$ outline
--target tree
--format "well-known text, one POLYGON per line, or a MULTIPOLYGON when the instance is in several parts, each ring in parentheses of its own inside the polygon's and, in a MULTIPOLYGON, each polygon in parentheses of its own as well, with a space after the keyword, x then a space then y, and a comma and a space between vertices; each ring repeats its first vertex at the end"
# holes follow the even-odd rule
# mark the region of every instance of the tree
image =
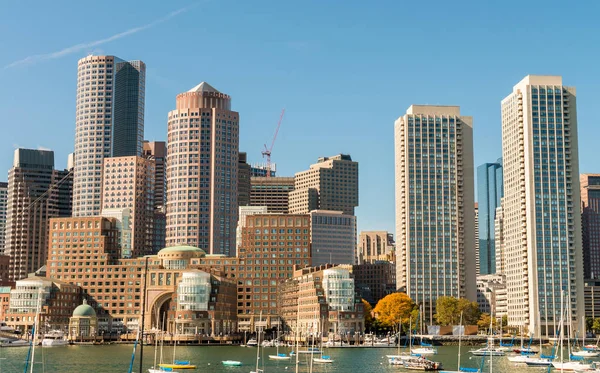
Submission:
POLYGON ((585 318, 586 334, 589 331, 593 330, 593 326, 594 320, 592 317, 587 317, 585 318))
POLYGON ((473 325, 479 320, 480 312, 476 302, 470 302, 469 300, 462 298, 458 299, 458 298, 444 296, 437 299, 436 306, 436 312, 435 317, 439 325, 443 326, 452 325, 459 325, 461 312, 463 313, 463 325, 473 325))
POLYGON ((390 327, 396 330, 400 322, 404 323, 404 322, 408 321, 410 314, 415 308, 415 304, 413 300, 404 293, 392 293, 381 299, 373 310, 376 318, 384 327, 390 327))
MULTIPOLYGON (((485 331, 489 332, 490 320, 490 314, 486 313, 482 313, 478 322, 477 323, 478 327, 480 331, 485 331)), ((492 328, 495 329, 497 325, 497 322, 495 317, 492 321, 492 328)))
POLYGON ((592 328, 597 334, 600 330, 600 318, 595 318, 597 319, 594 319, 592 328))

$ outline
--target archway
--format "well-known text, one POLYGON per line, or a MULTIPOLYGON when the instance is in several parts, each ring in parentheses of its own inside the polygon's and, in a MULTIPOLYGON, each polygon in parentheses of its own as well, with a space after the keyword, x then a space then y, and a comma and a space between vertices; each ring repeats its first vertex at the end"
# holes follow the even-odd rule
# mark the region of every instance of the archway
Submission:
POLYGON ((164 292, 157 296, 156 296, 152 305, 149 310, 150 315, 151 313, 150 322, 150 327, 165 331, 168 330, 168 320, 164 318, 168 317, 168 313, 170 308, 173 292, 164 292))

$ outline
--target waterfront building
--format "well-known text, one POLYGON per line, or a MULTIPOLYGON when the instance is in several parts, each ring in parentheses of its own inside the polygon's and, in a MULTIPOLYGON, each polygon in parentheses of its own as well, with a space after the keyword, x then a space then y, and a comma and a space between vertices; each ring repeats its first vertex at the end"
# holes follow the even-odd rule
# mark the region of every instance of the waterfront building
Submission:
POLYGON ((5 234, 6 226, 7 210, 8 188, 8 182, 0 182, 0 255, 4 254, 5 246, 5 234))
POLYGON ((279 312, 287 328, 291 330, 291 335, 296 335, 296 329, 301 338, 306 338, 313 335, 318 337, 322 335, 330 340, 344 340, 348 337, 364 331, 364 308, 355 286, 355 282, 350 270, 342 266, 328 265, 299 269, 294 272, 293 276, 280 284, 279 299, 279 312))
POLYGON ((155 170, 155 164, 153 160, 136 156, 128 157, 110 157, 104 159, 104 173, 102 189, 102 215, 106 217, 105 210, 109 212, 126 209, 130 209, 131 249, 130 253, 124 250, 121 253, 123 257, 137 257, 152 254, 154 245, 153 226, 154 210, 155 170))
POLYGON ((88 305, 85 297, 82 304, 76 307, 69 321, 68 334, 69 339, 74 341, 79 340, 88 339, 91 337, 95 337, 99 332, 96 312, 90 305, 88 305))
MULTIPOLYGON (((504 243, 505 271, 508 296, 508 324, 514 326, 524 323, 535 336, 554 336, 560 322, 562 293, 566 293, 568 301, 565 306, 575 320, 581 320, 584 308, 583 289, 583 269, 578 161, 576 98, 575 88, 563 86, 561 76, 539 76, 529 75, 514 86, 512 93, 502 100, 502 131, 504 190, 503 206, 504 214, 504 243)), ((580 322, 573 322, 573 330, 579 329, 580 322)), ((572 329, 569 335, 574 336, 572 329)))
POLYGON ((4 319, 7 325, 25 333, 31 330, 34 325, 36 315, 39 310, 39 325, 53 329, 66 331, 70 317, 73 311, 81 301, 80 286, 45 277, 32 276, 27 278, 16 281, 16 286, 10 292, 9 308, 5 315, 4 319))
POLYGON ((594 318, 592 319, 600 318, 600 280, 596 279, 585 279, 584 282, 584 290, 585 318, 594 318))
POLYGON ((396 266, 394 262, 386 261, 373 261, 354 265, 349 267, 354 277, 356 288, 359 293, 361 298, 364 299, 372 305, 375 306, 379 300, 392 293, 396 292, 396 266))
POLYGON ((127 208, 107 208, 102 210, 101 217, 111 218, 115 218, 115 227, 117 230, 117 241, 118 249, 121 258, 131 258, 133 251, 133 241, 132 218, 131 209, 127 208))
POLYGON ((461 116, 459 106, 441 106, 413 105, 395 123, 395 170, 396 202, 397 286, 408 294, 415 302, 423 304, 425 323, 433 322, 437 297, 448 296, 476 300, 474 214, 472 117, 461 116))
POLYGON ((177 95, 175 110, 168 113, 167 172, 166 246, 189 245, 196 246, 211 254, 233 255, 235 251, 235 233, 238 217, 238 168, 239 146, 239 114, 231 110, 231 97, 203 82, 188 91, 177 95))
POLYGON ((54 170, 54 152, 45 150, 16 149, 14 155, 13 166, 9 171, 7 206, 6 239, 4 254, 11 257, 9 280, 13 281, 24 278, 44 265, 47 257, 48 219, 52 217, 71 216, 72 172, 65 170, 54 170))
POLYGON ((358 264, 367 263, 373 263, 382 261, 395 262, 395 242, 393 238, 393 234, 385 231, 362 231, 359 236, 359 245, 357 257, 358 257, 358 264))
POLYGON ((238 224, 236 230, 236 257, 242 244, 242 231, 246 224, 246 217, 250 215, 261 214, 267 214, 269 209, 265 206, 239 206, 239 215, 238 224))
POLYGON ((114 56, 97 56, 91 55, 78 60, 78 76, 77 87, 73 193, 73 216, 90 216, 99 215, 101 210, 102 171, 103 159, 107 157, 141 156, 144 128, 145 78, 146 67, 142 61, 124 61, 114 56))
POLYGON ((500 206, 500 201, 503 195, 503 187, 502 160, 500 159, 494 163, 484 163, 477 168, 478 213, 478 225, 479 233, 478 237, 479 255, 479 271, 482 275, 493 274, 496 269, 494 225, 496 208, 500 206))
POLYGON ((507 290, 504 276, 500 274, 493 274, 491 275, 483 275, 477 276, 477 301, 480 312, 485 313, 492 314, 496 317, 501 317, 506 316, 508 311, 507 304, 507 290))
POLYGON ((244 152, 240 152, 238 159, 238 206, 249 206, 250 204, 251 176, 251 166, 247 162, 247 154, 244 152))
POLYGON ((358 162, 352 161, 350 155, 342 154, 330 157, 320 157, 317 163, 310 166, 309 170, 299 172, 295 176, 294 190, 289 193, 289 212, 293 214, 305 214, 315 210, 341 211, 347 215, 354 215, 354 208, 359 205, 358 182, 358 162))
POLYGON ((310 236, 312 265, 317 266, 329 263, 332 264, 355 264, 356 238, 356 217, 339 211, 314 210, 310 212, 310 236))
POLYGON ((148 256, 144 258, 122 259, 119 251, 117 222, 115 218, 95 217, 70 218, 50 219, 50 233, 52 240, 49 250, 48 275, 56 280, 81 286, 89 304, 97 314, 99 331, 118 331, 137 330, 140 324, 144 281, 147 278, 146 327, 162 327, 162 317, 167 316, 165 326, 171 333, 191 330, 186 323, 205 322, 204 330, 207 334, 228 332, 236 327, 236 286, 237 258, 231 267, 223 255, 208 259, 202 249, 190 247, 172 247, 161 250, 157 255, 148 256), (205 268, 211 275, 211 289, 207 312, 196 314, 187 309, 177 309, 177 291, 182 273, 205 268), (145 275, 146 258, 148 259, 148 278, 145 275), (226 269, 228 274, 221 275, 226 269))
POLYGON ((0 321, 6 322, 6 316, 8 312, 10 304, 10 292, 12 288, 11 286, 0 286, 0 321))
POLYGON ((251 179, 250 202, 250 206, 266 206, 269 213, 281 214, 285 214, 289 212, 289 193, 294 190, 294 177, 257 177, 253 176, 251 179))
POLYGON ((583 261, 584 279, 595 279, 600 278, 600 174, 580 174, 581 192, 582 226, 583 238, 582 236, 583 248, 583 261))
POLYGON ((253 331, 258 326, 269 328, 275 328, 280 322, 277 311, 277 288, 280 282, 292 277, 295 269, 311 266, 310 221, 310 215, 271 214, 246 216, 246 225, 242 230, 242 245, 238 253, 239 269, 237 274, 238 288, 238 322, 239 330, 253 331), (258 319, 262 311, 262 322, 258 319))

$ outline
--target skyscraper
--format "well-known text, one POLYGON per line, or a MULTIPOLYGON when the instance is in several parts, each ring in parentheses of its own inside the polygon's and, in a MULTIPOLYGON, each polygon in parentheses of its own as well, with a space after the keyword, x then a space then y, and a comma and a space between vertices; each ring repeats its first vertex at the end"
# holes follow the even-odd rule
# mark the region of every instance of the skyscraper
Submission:
POLYGON ((330 157, 320 157, 317 163, 310 166, 310 169, 296 174, 294 191, 289 193, 289 212, 293 214, 306 214, 313 210, 321 210, 340 211, 350 215, 354 215, 354 208, 359 205, 358 182, 358 162, 352 161, 350 155, 341 154, 330 157))
POLYGON ((494 216, 496 209, 500 204, 500 200, 503 195, 503 186, 502 167, 501 158, 495 163, 484 163, 477 168, 478 198, 478 222, 479 234, 478 238, 479 252, 479 272, 481 275, 494 274, 496 268, 495 249, 494 216))
POLYGON ((14 154, 13 167, 9 170, 8 185, 7 212, 5 254, 11 256, 9 275, 10 280, 15 281, 23 278, 45 265, 47 257, 48 235, 48 222, 50 218, 71 216, 72 173, 67 170, 62 171, 54 170, 54 151, 23 149, 16 149, 14 154))
POLYGON ((177 95, 176 109, 170 112, 168 118, 167 179, 167 211, 166 246, 189 245, 198 247, 209 253, 231 255, 235 253, 236 231, 238 212, 237 196, 238 192, 239 122, 239 114, 231 110, 231 97, 218 91, 207 83, 203 82, 186 92, 177 95))
POLYGON ((441 106, 413 105, 395 123, 395 165, 396 207, 397 286, 405 291, 414 301, 423 305, 425 322, 432 322, 437 298, 443 296, 463 297, 476 301, 473 169, 472 117, 461 116, 459 106, 441 106))
POLYGON ((584 271, 584 279, 596 279, 600 278, 600 174, 580 174, 582 219, 584 271))
POLYGON ((5 232, 6 226, 7 208, 8 186, 8 182, 0 182, 0 255, 4 254, 5 242, 5 232))
POLYGON ((238 160, 238 206, 249 206, 250 204, 251 176, 251 166, 247 162, 247 154, 244 152, 240 152, 238 160))
POLYGON ((375 263, 381 261, 386 261, 395 262, 395 242, 392 234, 385 231, 362 231, 359 236, 358 249, 359 253, 357 254, 358 264, 369 263, 375 263))
POLYGON ((480 274, 480 263, 479 242, 479 211, 478 204, 476 201, 474 210, 475 214, 474 216, 475 230, 475 249, 476 269, 476 275, 479 276, 480 274))
POLYGON ((98 215, 101 209, 102 167, 104 158, 114 156, 141 156, 144 126, 145 80, 145 64, 140 61, 125 61, 113 56, 89 56, 78 60, 78 71, 74 165, 73 200, 73 216, 91 216, 98 215))
POLYGON ((503 212, 503 240, 508 301, 508 324, 515 326, 524 325, 535 335, 555 336, 561 317, 561 300, 563 291, 567 297, 566 308, 577 322, 573 322, 574 329, 579 329, 583 308, 583 276, 581 227, 580 223, 576 99, 575 88, 563 86, 561 76, 538 76, 528 75, 514 87, 512 93, 502 100, 502 136, 504 185, 503 212))

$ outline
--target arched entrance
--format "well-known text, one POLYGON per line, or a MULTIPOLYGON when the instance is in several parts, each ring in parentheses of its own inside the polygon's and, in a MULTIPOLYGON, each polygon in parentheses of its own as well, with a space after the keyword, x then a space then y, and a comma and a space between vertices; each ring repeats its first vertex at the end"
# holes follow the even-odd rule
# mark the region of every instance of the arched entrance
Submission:
POLYGON ((167 318, 171 303, 173 292, 162 292, 154 297, 154 301, 151 301, 151 305, 148 310, 151 316, 149 317, 150 325, 146 325, 147 327, 154 328, 165 331, 167 331, 169 326, 167 318))

